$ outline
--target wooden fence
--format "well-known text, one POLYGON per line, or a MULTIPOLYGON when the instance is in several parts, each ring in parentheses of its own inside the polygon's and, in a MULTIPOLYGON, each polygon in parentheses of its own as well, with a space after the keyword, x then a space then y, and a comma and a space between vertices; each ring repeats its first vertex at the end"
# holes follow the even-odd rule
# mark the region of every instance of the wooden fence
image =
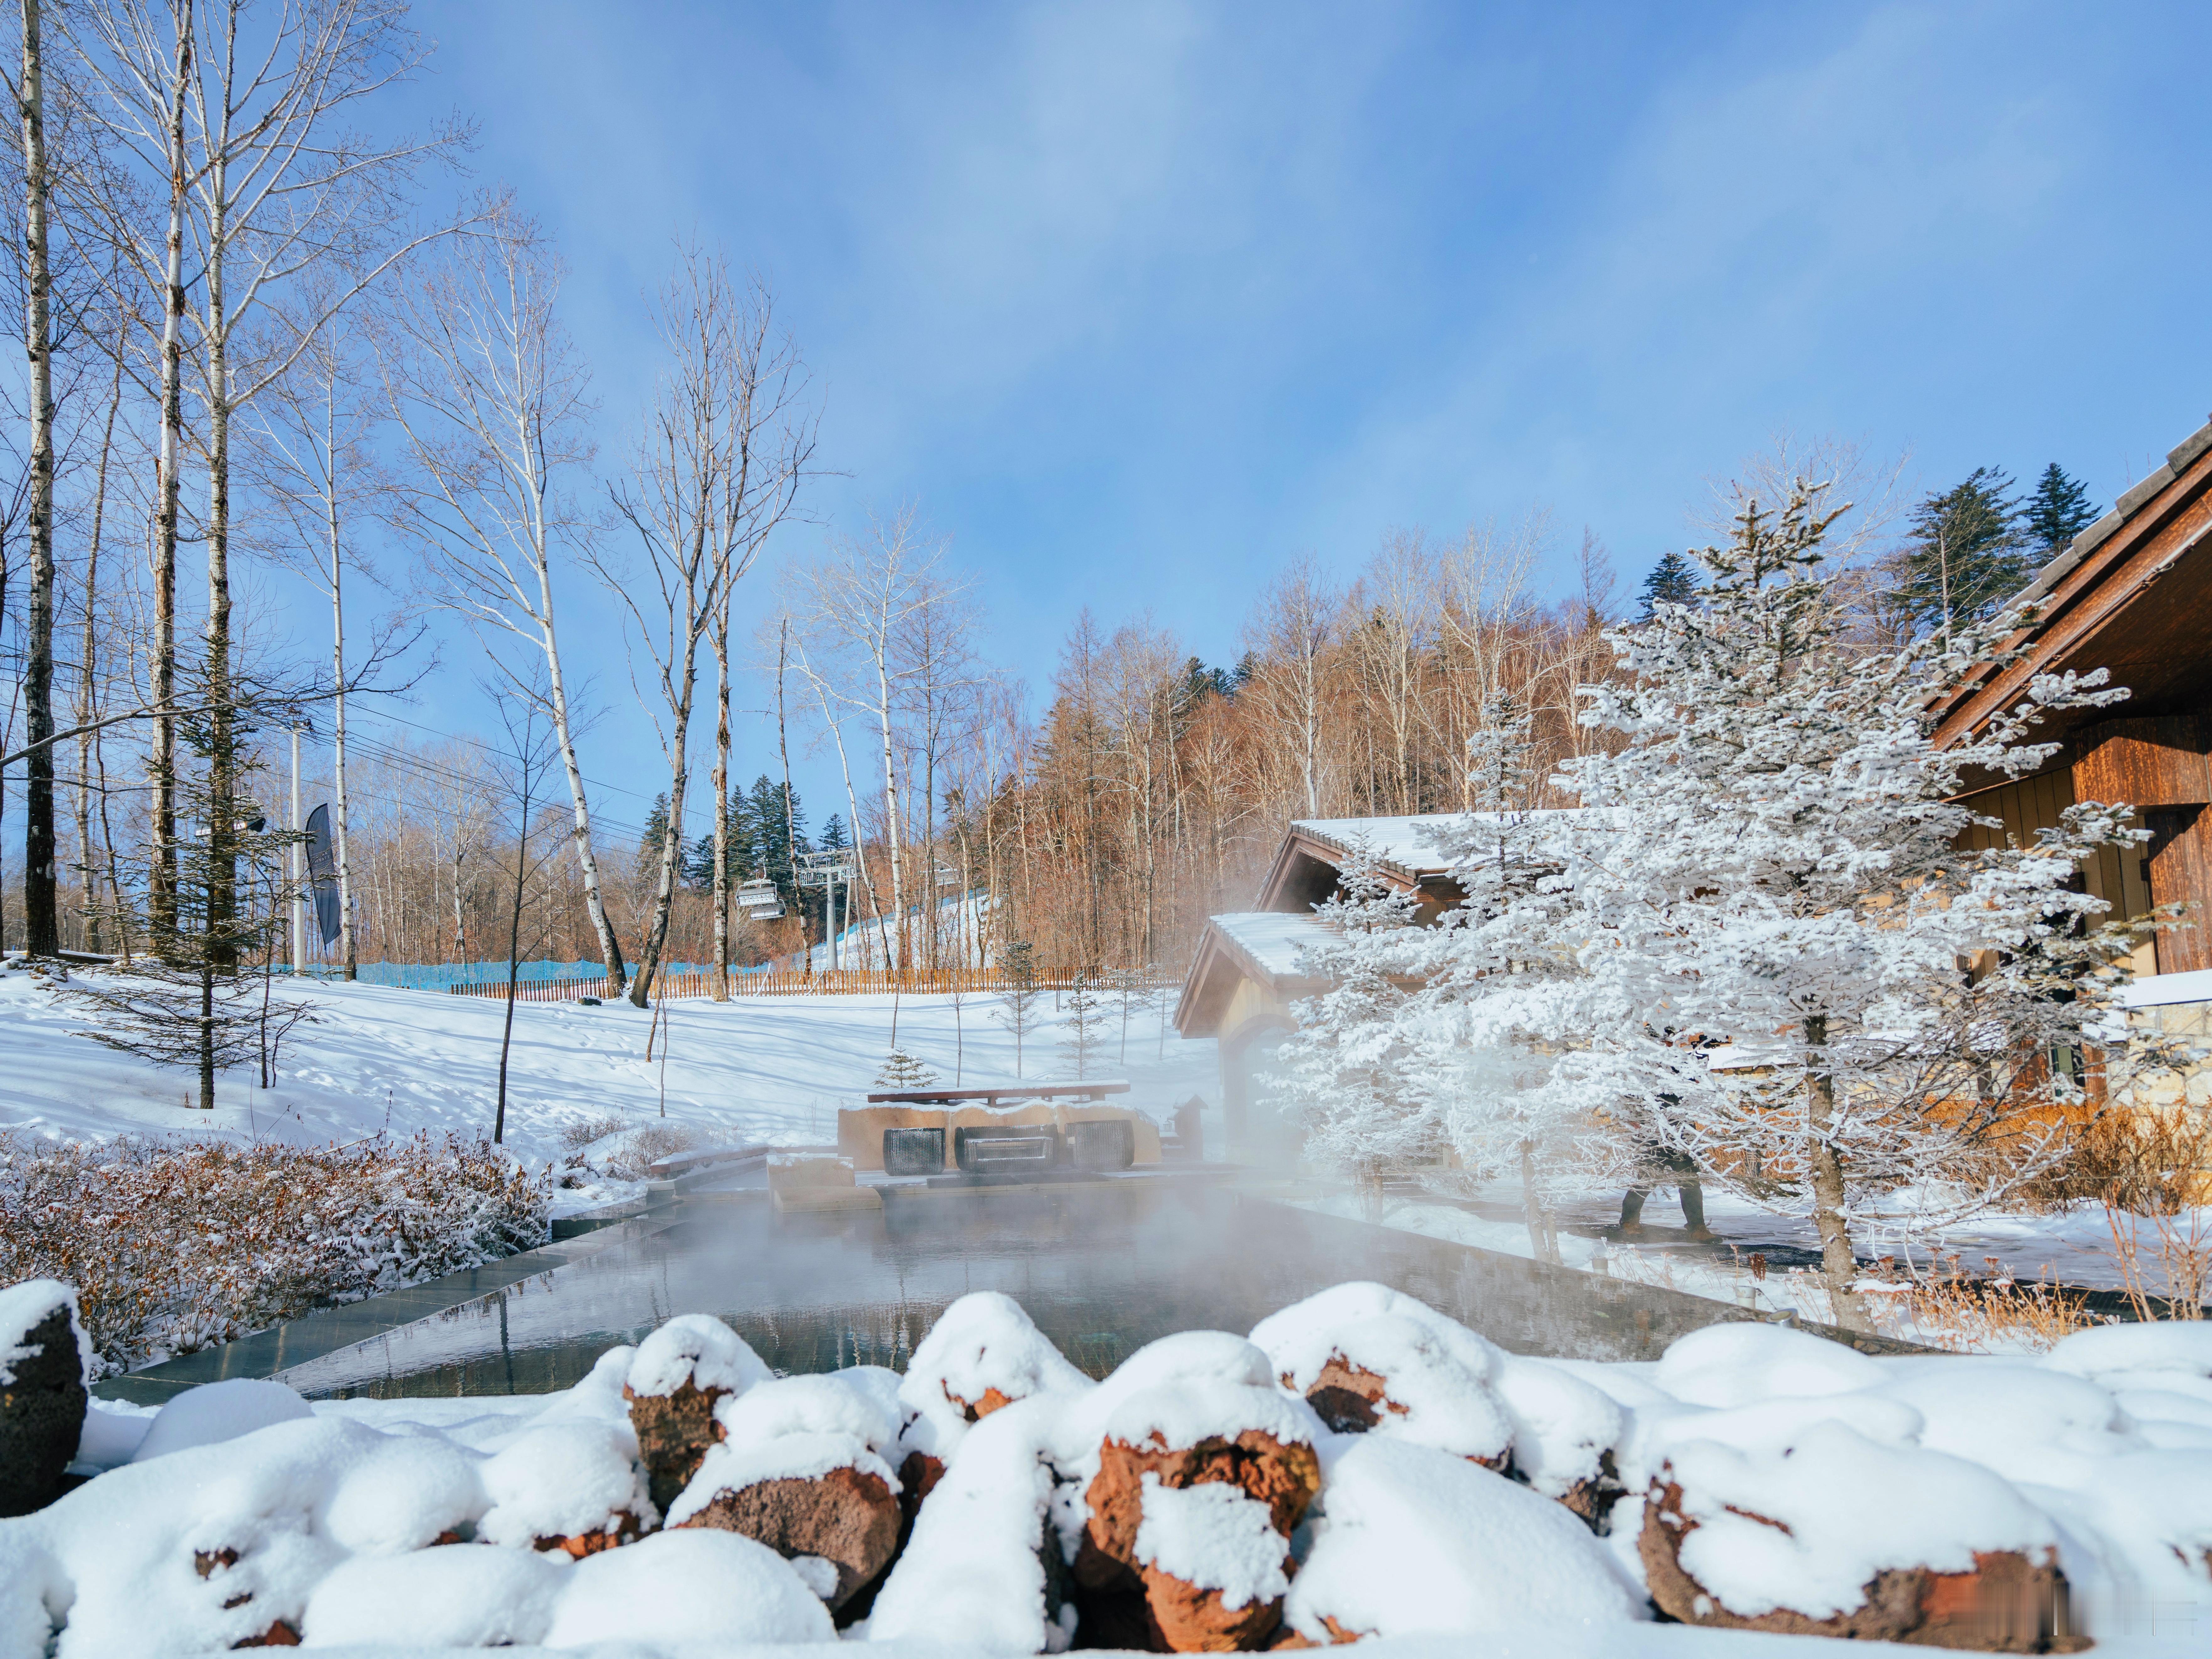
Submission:
MULTIPOLYGON (((996 969, 957 969, 778 971, 730 974, 729 990, 733 997, 842 994, 946 994, 955 993, 997 995, 1011 988, 1011 981, 996 969)), ((1038 992, 1066 992, 1085 985, 1101 994, 1114 994, 1126 981, 1145 994, 1176 988, 1181 980, 1139 971, 1065 969, 1039 972, 1030 982, 1038 992)), ((605 999, 612 995, 606 979, 522 981, 514 989, 518 1001, 572 1001, 585 997, 605 999)), ((654 981, 653 995, 667 1000, 713 997, 717 976, 711 973, 661 974, 654 981)), ((451 994, 503 1000, 508 993, 505 983, 451 985, 451 994)))

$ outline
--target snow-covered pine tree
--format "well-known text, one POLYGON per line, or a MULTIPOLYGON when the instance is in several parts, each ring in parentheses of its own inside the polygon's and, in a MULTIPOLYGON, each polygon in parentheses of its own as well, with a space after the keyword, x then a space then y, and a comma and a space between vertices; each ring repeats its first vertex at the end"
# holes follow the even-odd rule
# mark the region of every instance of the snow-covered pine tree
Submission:
POLYGON ((1850 1230, 1911 1188, 1930 1224, 1994 1201, 2056 1156, 2057 1135, 2017 1109, 2024 1102, 2079 1095, 2048 1057, 2075 1048, 2105 1013, 2140 927, 2097 926, 2103 902, 2074 889, 2078 860, 2098 847, 2138 841, 2124 806, 2081 803, 2033 845, 1966 849, 1960 832, 1987 820, 1956 801, 1972 778, 2037 771, 2056 746, 2026 741, 2043 708, 2106 705, 2126 693, 2100 689, 2105 675, 2045 677, 1974 739, 1937 750, 1923 720, 1929 698, 1975 662, 2000 656, 1995 642, 2018 617, 1938 630, 1895 651, 1856 655, 1844 647, 1845 594, 1822 557, 1832 510, 1821 485, 1800 483, 1780 513, 1745 500, 1730 544, 1697 555, 1711 577, 1700 603, 1613 637, 1622 674, 1584 690, 1584 722, 1624 739, 1568 763, 1561 780, 1583 803, 1565 876, 1573 904, 1560 929, 1580 961, 1560 1016, 1579 1045, 1558 1072, 1603 1099, 1643 1103, 1648 1128, 1762 1203, 1811 1209, 1838 1320, 1863 1327, 1850 1230), (1716 1071, 1711 1051, 1723 1046, 1740 1064, 1716 1071))
POLYGON ((1469 1183, 1518 1178, 1533 1249, 1539 1259, 1557 1261, 1555 1210, 1559 1198, 1618 1172, 1623 1164, 1617 1121, 1593 1110, 1588 1091, 1558 1076, 1558 1058, 1569 1030, 1562 988, 1578 972, 1562 923, 1566 901, 1559 878, 1563 855, 1548 844, 1571 819, 1529 809, 1540 780, 1532 716, 1524 701, 1502 690, 1486 702, 1481 729, 1469 740, 1468 787, 1473 811, 1433 837, 1465 896, 1413 949, 1407 963, 1420 982, 1397 1017, 1416 1087, 1427 1097, 1469 1183))
POLYGON ((1075 1078, 1079 1081, 1088 1076, 1106 1039, 1109 1014, 1107 1000, 1089 976, 1079 976, 1060 1005, 1065 1017, 1058 1043, 1073 1063, 1075 1078))
POLYGON ((1022 1077, 1026 1036, 1036 1024, 1037 979, 1033 945, 1027 940, 1012 940, 1005 947, 1000 966, 1004 987, 994 1017, 1016 1040, 1017 1078, 1022 1077))
POLYGON ((885 1057, 876 1079, 877 1089, 883 1091, 909 1091, 930 1087, 938 1081, 937 1074, 921 1060, 900 1048, 894 1047, 885 1057))
POLYGON ((1364 836, 1351 842, 1335 894, 1315 908, 1332 936, 1301 951, 1301 972, 1334 981, 1330 989, 1296 1005, 1297 1029, 1276 1051, 1273 1070, 1261 1079, 1267 1103, 1303 1130, 1307 1160, 1345 1169, 1364 1187, 1394 1163, 1433 1156, 1442 1140, 1434 1099, 1409 1066, 1410 1041, 1400 1023, 1424 949, 1416 895, 1396 887, 1378 871, 1371 842, 1364 836))

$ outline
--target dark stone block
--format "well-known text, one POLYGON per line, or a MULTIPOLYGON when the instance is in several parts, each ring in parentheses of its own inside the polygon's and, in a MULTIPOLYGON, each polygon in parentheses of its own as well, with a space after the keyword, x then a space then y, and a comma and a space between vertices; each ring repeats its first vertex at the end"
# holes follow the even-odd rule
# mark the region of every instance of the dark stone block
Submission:
POLYGON ((14 1381, 0 1387, 0 1516, 19 1516, 45 1507, 70 1487, 64 1468, 76 1456, 88 1404, 82 1367, 68 1308, 63 1306, 26 1333, 22 1346, 38 1347, 39 1352, 11 1363, 14 1381))

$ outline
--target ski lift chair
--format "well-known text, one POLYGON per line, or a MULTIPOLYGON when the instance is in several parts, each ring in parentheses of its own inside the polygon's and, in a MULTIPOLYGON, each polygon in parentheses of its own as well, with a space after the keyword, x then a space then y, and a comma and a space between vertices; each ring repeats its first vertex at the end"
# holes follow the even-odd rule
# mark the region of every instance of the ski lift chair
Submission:
POLYGON ((737 908, 756 920, 769 921, 780 918, 785 914, 779 890, 773 882, 764 877, 741 883, 733 896, 737 908))

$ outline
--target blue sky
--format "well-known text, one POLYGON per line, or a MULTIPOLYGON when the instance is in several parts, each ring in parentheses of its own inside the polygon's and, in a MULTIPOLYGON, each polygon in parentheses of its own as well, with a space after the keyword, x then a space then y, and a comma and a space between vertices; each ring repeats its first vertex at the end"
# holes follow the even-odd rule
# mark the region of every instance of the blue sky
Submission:
MULTIPOLYGON (((653 371, 642 302, 679 234, 717 243, 769 282, 817 378, 823 412, 817 515, 833 530, 909 502, 982 585, 996 659, 1042 687, 1067 624, 1086 604, 1109 625, 1148 609, 1207 660, 1233 659, 1251 594, 1282 562, 1306 551, 1347 576, 1393 526, 1454 536, 1472 522, 1550 513, 1561 590, 1583 526, 1606 541, 1629 588, 1663 550, 1692 538, 1686 514, 1743 458, 1782 433, 1851 440, 1938 488, 1986 462, 2029 477, 2054 459, 2087 482, 2101 507, 2212 410, 2201 154, 2212 9, 2148 5, 827 4, 806 6, 452 0, 418 8, 437 55, 392 116, 456 106, 480 122, 477 177, 511 185, 572 263, 568 320, 595 374, 611 465, 653 371)), ((654 763, 616 656, 601 655, 609 711, 590 769, 649 793, 654 763)), ((462 705, 434 695, 410 717, 459 729, 462 705)), ((801 782, 826 812, 830 773, 810 763, 801 782)))

